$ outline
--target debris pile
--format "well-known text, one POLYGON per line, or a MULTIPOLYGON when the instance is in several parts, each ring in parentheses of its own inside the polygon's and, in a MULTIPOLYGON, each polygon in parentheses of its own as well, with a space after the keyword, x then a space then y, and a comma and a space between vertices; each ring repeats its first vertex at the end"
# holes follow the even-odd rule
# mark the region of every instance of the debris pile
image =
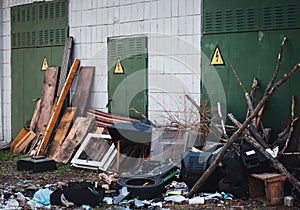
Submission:
POLYGON ((11 144, 11 151, 27 154, 31 157, 18 160, 17 170, 32 170, 35 174, 46 171, 45 167, 52 170, 56 170, 51 160, 87 170, 100 171, 98 182, 72 182, 59 186, 44 187, 36 190, 32 198, 25 197, 21 192, 8 193, 2 188, 0 208, 20 208, 20 202, 25 203, 32 209, 55 206, 75 207, 80 206, 84 209, 104 205, 121 206, 125 209, 138 208, 167 208, 176 203, 184 205, 204 205, 209 202, 218 202, 218 206, 236 199, 257 199, 268 205, 296 205, 300 198, 299 167, 298 161, 300 132, 295 132, 298 125, 298 118, 294 113, 295 101, 292 97, 291 115, 288 123, 275 141, 270 139, 270 129, 263 126, 262 116, 267 100, 300 68, 300 62, 276 82, 285 42, 285 37, 280 47, 277 64, 271 79, 258 103, 254 103, 256 97, 255 93, 259 83, 255 77, 249 94, 232 67, 233 72, 244 92, 248 108, 244 122, 239 122, 231 112, 227 117, 233 122, 231 126, 225 125, 224 117, 221 113, 221 104, 217 102, 219 125, 213 124, 205 108, 206 102, 200 106, 187 94, 188 100, 197 108, 201 120, 196 129, 182 126, 179 122, 170 126, 158 127, 132 107, 131 110, 141 115, 144 120, 139 120, 86 108, 95 67, 81 67, 71 105, 63 109, 66 98, 79 65, 79 60, 75 59, 68 74, 66 70, 69 62, 71 37, 66 42, 65 54, 61 71, 55 67, 47 67, 42 97, 37 103, 31 121, 21 131, 11 144), (214 127, 223 135, 211 142, 206 139, 209 130, 214 127), (291 164, 286 160, 285 156, 296 156, 297 163, 291 164))

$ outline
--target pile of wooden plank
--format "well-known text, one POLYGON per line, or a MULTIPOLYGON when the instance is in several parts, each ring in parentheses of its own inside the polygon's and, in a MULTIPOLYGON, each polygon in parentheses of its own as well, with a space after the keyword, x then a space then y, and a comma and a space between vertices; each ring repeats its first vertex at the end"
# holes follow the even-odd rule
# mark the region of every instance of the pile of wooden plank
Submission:
POLYGON ((92 126, 93 120, 84 116, 86 106, 95 71, 95 67, 91 66, 82 66, 79 68, 80 60, 75 58, 72 65, 69 69, 70 58, 72 47, 72 36, 66 40, 64 54, 61 67, 49 67, 46 69, 43 88, 41 98, 37 101, 35 109, 29 126, 24 127, 17 136, 11 143, 11 150, 15 152, 26 153, 35 156, 49 156, 59 162, 69 162, 73 153, 80 144, 92 126), (67 101, 66 99, 76 74, 78 74, 77 82, 74 95, 72 98, 71 106, 66 107, 67 101))
MULTIPOLYGON (((83 66, 79 67, 80 61, 76 58, 69 69, 71 50, 72 52, 72 36, 66 40, 64 54, 61 67, 53 66, 46 68, 43 89, 40 99, 36 102, 36 106, 29 125, 24 127, 17 136, 11 143, 11 150, 20 153, 25 153, 32 156, 46 156, 55 160, 56 162, 69 163, 84 141, 87 136, 96 135, 100 135, 107 130, 107 127, 116 123, 135 122, 139 120, 118 115, 109 114, 98 110, 90 109, 86 110, 87 103, 94 76, 95 70, 95 66, 83 66), (67 96, 72 84, 75 88, 75 92, 71 98, 71 103, 68 104, 67 96), (73 85, 74 76, 77 75, 77 83, 73 85)), ((96 159, 101 162, 98 158, 107 153, 116 155, 116 150, 112 142, 108 142, 111 146, 104 147, 100 152, 104 154, 96 154, 93 149, 91 153, 86 155, 91 159, 96 159)), ((95 141, 99 148, 106 144, 106 139, 100 138, 95 141)), ((109 162, 113 162, 112 158, 105 158, 109 162)), ((108 162, 105 165, 104 169, 108 168, 108 162)), ((83 163, 79 165, 86 167, 83 163)), ((80 155, 79 159, 84 158, 80 155)))

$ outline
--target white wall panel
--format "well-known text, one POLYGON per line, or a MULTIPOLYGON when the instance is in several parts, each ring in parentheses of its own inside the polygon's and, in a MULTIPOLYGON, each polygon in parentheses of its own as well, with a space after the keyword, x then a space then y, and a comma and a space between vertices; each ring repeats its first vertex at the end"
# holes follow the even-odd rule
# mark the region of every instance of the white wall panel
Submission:
MULTIPOLYGON (((100 81, 101 84, 95 84, 93 87, 91 106, 106 110, 107 96, 107 37, 113 37, 134 36, 143 34, 147 35, 148 39, 149 103, 149 118, 164 114, 162 107, 158 105, 155 99, 164 99, 163 107, 169 109, 174 113, 183 107, 178 106, 180 100, 184 98, 184 94, 188 93, 196 96, 200 95, 200 62, 201 54, 200 50, 201 34, 201 0, 107 0, 103 1, 89 0, 85 5, 84 1, 70 0, 70 7, 72 11, 82 11, 84 7, 87 13, 83 13, 87 20, 79 18, 73 18, 73 15, 82 15, 71 11, 70 24, 70 35, 78 36, 78 28, 80 28, 84 37, 78 38, 74 37, 80 50, 75 50, 76 57, 84 58, 85 62, 93 62, 88 65, 96 65, 96 74, 95 81, 100 81), (86 51, 85 47, 92 51, 92 53, 86 51), (82 45, 85 43, 92 43, 88 45, 82 45)), ((161 118, 157 118, 158 121, 165 121, 161 118)))
POLYGON ((143 15, 144 20, 147 20, 151 18, 151 7, 152 3, 150 2, 145 2, 143 5, 144 10, 143 15))

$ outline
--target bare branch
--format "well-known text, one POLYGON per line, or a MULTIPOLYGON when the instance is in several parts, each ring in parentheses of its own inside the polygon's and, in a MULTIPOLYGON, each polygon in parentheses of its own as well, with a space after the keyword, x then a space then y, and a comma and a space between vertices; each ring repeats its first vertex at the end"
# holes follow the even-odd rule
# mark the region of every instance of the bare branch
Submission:
POLYGON ((286 42, 286 37, 284 37, 280 46, 279 52, 278 55, 277 61, 274 72, 273 73, 272 79, 269 82, 265 90, 264 94, 267 94, 273 85, 277 77, 279 70, 282 58, 283 48, 283 47, 286 42))
MULTIPOLYGON (((227 150, 236 140, 240 138, 244 131, 252 120, 257 114, 267 101, 281 85, 285 83, 298 69, 300 66, 300 62, 299 62, 286 74, 282 77, 282 79, 277 82, 263 97, 259 102, 251 115, 248 117, 246 119, 243 123, 238 129, 239 130, 235 131, 228 141, 224 145, 214 161, 196 182, 187 195, 187 197, 192 197, 198 190, 214 170, 215 170, 219 163, 221 161, 227 150)), ((300 186, 299 188, 299 193, 300 191, 300 186)))

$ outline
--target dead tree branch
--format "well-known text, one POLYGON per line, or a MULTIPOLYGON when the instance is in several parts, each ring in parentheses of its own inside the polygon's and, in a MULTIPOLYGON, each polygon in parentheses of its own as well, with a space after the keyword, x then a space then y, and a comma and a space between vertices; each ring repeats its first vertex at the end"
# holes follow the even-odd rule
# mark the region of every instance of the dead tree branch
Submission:
MULTIPOLYGON (((300 62, 299 62, 287 73, 282 77, 282 79, 277 82, 263 97, 259 102, 255 108, 252 114, 248 117, 246 119, 240 127, 233 134, 228 141, 224 145, 214 161, 202 175, 197 181, 188 193, 186 197, 192 197, 198 190, 206 180, 216 168, 220 161, 221 161, 227 150, 236 140, 240 138, 242 134, 252 120, 258 113, 260 110, 274 93, 278 88, 282 85, 297 71, 300 66, 300 62)), ((300 192, 300 188, 299 186, 299 190, 300 192)))
POLYGON ((256 91, 258 88, 258 81, 255 77, 253 80, 253 82, 251 88, 250 95, 251 101, 252 99, 253 106, 254 108, 255 98, 256 91))
MULTIPOLYGON (((287 176, 292 185, 296 188, 299 193, 300 191, 300 182, 283 166, 277 159, 273 158, 271 154, 269 154, 261 144, 259 144, 257 140, 253 137, 249 135, 249 132, 245 132, 247 133, 244 137, 245 140, 251 145, 256 148, 266 157, 270 160, 274 168, 276 169, 287 176)), ((237 121, 235 117, 231 114, 229 118, 230 118, 237 127, 241 127, 241 123, 237 121)))
POLYGON ((287 148, 292 134, 294 130, 294 128, 296 121, 300 118, 298 117, 294 118, 293 118, 290 124, 290 127, 287 139, 283 148, 280 152, 279 155, 283 155, 281 154, 285 153, 285 151, 287 148))
POLYGON ((247 92, 244 86, 237 73, 231 64, 231 68, 234 74, 234 75, 236 78, 240 86, 245 94, 247 93, 247 92))
POLYGON ((246 136, 245 139, 248 143, 255 147, 259 149, 259 151, 267 157, 271 162, 274 168, 276 169, 285 175, 286 175, 291 184, 295 187, 298 192, 300 192, 300 182, 284 167, 278 160, 274 158, 267 152, 266 151, 260 144, 258 144, 254 138, 250 136, 246 136))
POLYGON ((264 94, 267 94, 273 85, 277 77, 281 63, 283 50, 283 47, 286 42, 286 37, 284 37, 280 46, 279 52, 278 54, 277 61, 274 72, 272 78, 268 84, 265 90, 264 94))

